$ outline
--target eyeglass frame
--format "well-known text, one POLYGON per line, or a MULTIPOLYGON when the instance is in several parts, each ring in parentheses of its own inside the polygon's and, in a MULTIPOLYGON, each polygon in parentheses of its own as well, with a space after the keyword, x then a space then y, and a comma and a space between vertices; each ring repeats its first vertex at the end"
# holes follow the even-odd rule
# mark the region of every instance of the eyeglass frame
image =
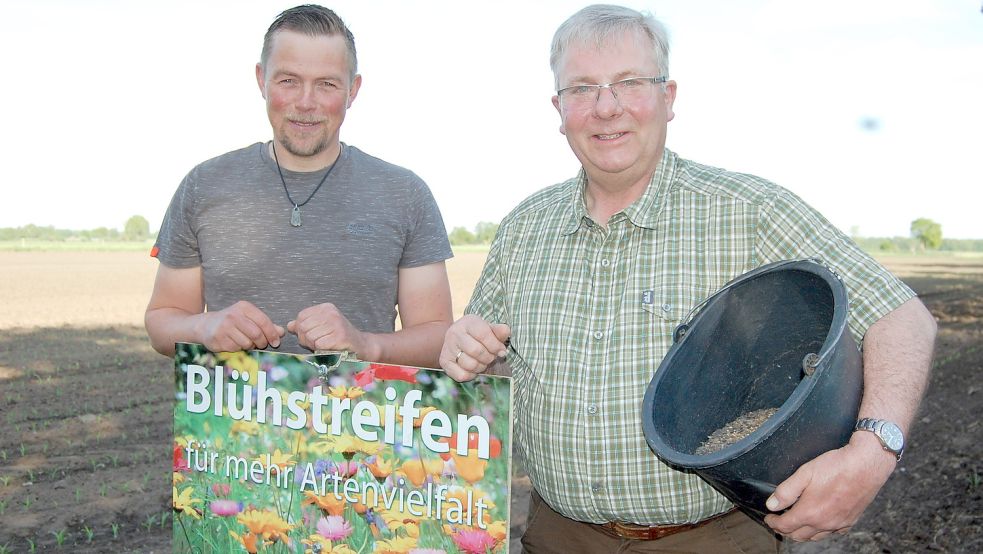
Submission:
POLYGON ((562 100, 564 91, 568 91, 572 89, 583 87, 594 89, 596 92, 593 102, 595 103, 599 100, 601 89, 607 89, 611 91, 613 97, 620 103, 620 99, 617 95, 613 86, 629 81, 647 81, 653 84, 664 84, 669 81, 667 74, 655 77, 631 77, 623 79, 603 85, 597 84, 581 84, 573 85, 556 90, 557 98, 562 100))

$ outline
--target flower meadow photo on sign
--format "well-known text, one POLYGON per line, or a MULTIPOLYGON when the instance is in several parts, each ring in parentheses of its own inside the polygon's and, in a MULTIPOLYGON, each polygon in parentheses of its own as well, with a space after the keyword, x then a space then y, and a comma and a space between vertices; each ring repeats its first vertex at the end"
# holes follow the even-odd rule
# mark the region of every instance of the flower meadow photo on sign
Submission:
POLYGON ((336 354, 302 356, 263 351, 213 353, 196 344, 178 344, 175 359, 176 393, 174 411, 173 480, 173 552, 328 553, 503 553, 508 551, 511 431, 511 381, 505 377, 482 376, 470 383, 457 383, 438 370, 347 360, 336 354))

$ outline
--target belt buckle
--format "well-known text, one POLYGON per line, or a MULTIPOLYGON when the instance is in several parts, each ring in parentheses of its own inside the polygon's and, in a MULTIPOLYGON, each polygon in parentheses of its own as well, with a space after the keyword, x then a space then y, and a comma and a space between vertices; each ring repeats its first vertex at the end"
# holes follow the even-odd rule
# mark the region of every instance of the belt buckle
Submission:
POLYGON ((623 523, 621 522, 612 522, 611 527, 612 531, 620 537, 625 539, 638 540, 656 540, 676 533, 689 527, 689 525, 644 526, 623 523))

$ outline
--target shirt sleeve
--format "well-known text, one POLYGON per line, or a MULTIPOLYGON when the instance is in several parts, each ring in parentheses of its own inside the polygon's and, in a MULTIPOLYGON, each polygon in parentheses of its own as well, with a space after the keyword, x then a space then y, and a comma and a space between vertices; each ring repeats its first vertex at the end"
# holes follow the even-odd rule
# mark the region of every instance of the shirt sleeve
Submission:
POLYGON ((196 187, 196 170, 192 170, 183 180, 175 192, 163 219, 155 244, 158 260, 166 266, 180 269, 201 266, 201 260, 195 227, 196 203, 195 199, 196 187))
POLYGON ((451 258, 453 254, 439 208, 430 190, 422 180, 415 178, 418 186, 414 201, 413 212, 413 218, 402 256, 398 265, 402 268, 417 267, 445 260, 451 258))
POLYGON ((512 324, 512 320, 507 315, 507 301, 501 268, 508 264, 501 259, 507 248, 504 244, 509 233, 504 222, 492 242, 486 261, 475 287, 470 302, 463 313, 477 315, 488 322, 512 324))
POLYGON ((816 258, 827 266, 840 277, 846 287, 849 301, 849 326, 858 342, 862 340, 868 328, 879 319, 916 295, 910 288, 876 261, 814 209, 788 190, 779 188, 771 200, 763 209, 756 238, 756 260, 759 265, 787 259, 816 258))

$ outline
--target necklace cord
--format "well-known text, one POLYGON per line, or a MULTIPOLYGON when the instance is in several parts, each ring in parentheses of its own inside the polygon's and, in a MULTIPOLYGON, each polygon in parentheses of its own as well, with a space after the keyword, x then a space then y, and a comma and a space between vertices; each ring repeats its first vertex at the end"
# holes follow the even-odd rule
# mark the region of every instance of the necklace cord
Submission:
POLYGON ((279 164, 275 146, 275 142, 273 142, 272 147, 274 158, 279 176, 289 202, 296 208, 302 207, 308 203, 318 191, 324 183, 340 159, 343 150, 343 146, 340 148, 338 157, 332 165, 328 167, 327 171, 313 191, 304 202, 298 204, 292 200, 283 176, 281 168, 279 164))

